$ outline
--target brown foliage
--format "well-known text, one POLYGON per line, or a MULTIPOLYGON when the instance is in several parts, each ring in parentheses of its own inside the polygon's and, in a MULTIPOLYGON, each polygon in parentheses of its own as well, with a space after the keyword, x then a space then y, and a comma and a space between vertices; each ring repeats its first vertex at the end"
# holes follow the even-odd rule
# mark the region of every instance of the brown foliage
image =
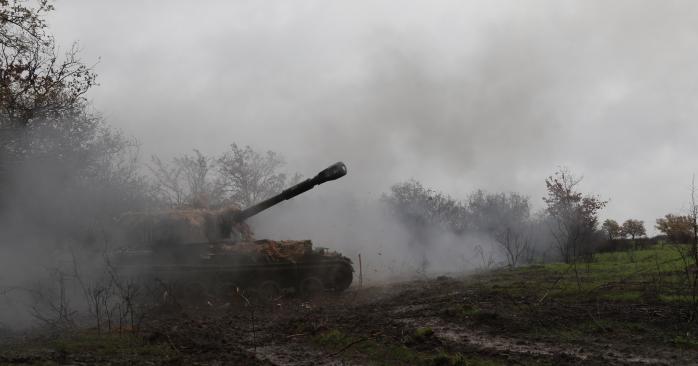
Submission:
POLYGON ((664 218, 660 218, 656 220, 656 229, 667 235, 669 241, 673 243, 691 243, 693 240, 693 220, 690 216, 684 215, 667 214, 664 218))
POLYGON ((547 205, 547 212, 554 221, 552 232, 563 260, 568 263, 575 262, 578 256, 590 254, 590 244, 598 222, 598 211, 608 203, 594 196, 584 195, 576 190, 576 186, 581 182, 581 178, 576 177, 564 168, 545 180, 548 195, 542 199, 547 205))
POLYGON ((82 112, 85 102, 83 96, 90 87, 94 85, 96 76, 89 66, 82 63, 78 57, 78 49, 75 44, 62 56, 57 54, 57 47, 52 36, 45 33, 46 27, 45 14, 54 9, 48 0, 44 0, 34 3, 21 0, 2 0, 0 4, 0 114, 3 128, 26 127, 42 119, 55 119, 73 116, 82 112))

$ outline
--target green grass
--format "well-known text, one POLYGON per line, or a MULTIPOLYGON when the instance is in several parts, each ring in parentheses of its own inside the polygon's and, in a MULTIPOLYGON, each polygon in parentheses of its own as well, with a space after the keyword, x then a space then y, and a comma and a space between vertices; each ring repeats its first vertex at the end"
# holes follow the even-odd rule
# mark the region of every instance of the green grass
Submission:
POLYGON ((147 356, 166 357, 174 355, 174 350, 167 346, 162 344, 150 344, 135 336, 129 334, 125 335, 112 334, 100 335, 85 333, 81 333, 70 337, 60 338, 49 343, 49 346, 57 351, 70 354, 77 353, 90 353, 102 357, 127 354, 143 356, 147 356))
POLYGON ((434 335, 434 331, 429 327, 420 327, 415 330, 413 338, 418 339, 423 339, 428 338, 434 335))
POLYGON ((698 349, 698 340, 695 336, 687 335, 683 335, 681 336, 676 336, 673 340, 674 345, 675 345, 680 348, 687 349, 698 349))
POLYGON ((104 362, 114 359, 132 363, 138 361, 152 360, 163 361, 175 359, 178 353, 169 346, 162 344, 151 344, 134 335, 128 334, 105 334, 99 335, 93 332, 84 331, 76 333, 67 334, 58 338, 49 340, 35 340, 15 347, 11 350, 0 350, 5 357, 17 357, 27 360, 26 365, 50 365, 63 364, 60 358, 64 356, 66 360, 77 359, 87 359, 93 362, 104 362))
POLYGON ((573 342, 585 337, 594 338, 603 335, 626 338, 641 335, 648 334, 657 330, 645 323, 613 320, 597 319, 570 323, 565 327, 552 327, 545 330, 550 334, 561 340, 569 342, 573 342))
POLYGON ((381 344, 374 339, 367 338, 365 339, 349 335, 337 329, 332 329, 314 337, 314 343, 323 348, 338 352, 346 349, 347 354, 356 353, 366 356, 372 364, 384 365, 395 364, 418 364, 422 358, 418 352, 414 351, 403 345, 381 344), (348 350, 346 347, 352 347, 348 350))
MULTIPOLYGON (((683 309, 692 299, 686 279, 685 264, 677 247, 659 245, 631 252, 599 253, 591 263, 578 263, 575 270, 574 265, 562 263, 539 264, 513 269, 500 269, 465 278, 458 286, 465 286, 464 296, 444 301, 442 308, 433 308, 444 321, 458 323, 462 326, 515 337, 576 345, 588 345, 601 339, 611 342, 617 339, 684 349, 698 349, 698 338, 687 332, 692 325, 677 317, 671 306, 683 309), (655 316, 643 309, 655 310, 663 316, 655 316)), ((338 329, 327 331, 315 337, 315 343, 329 353, 341 351, 343 356, 352 355, 362 363, 376 365, 479 365, 488 366, 508 363, 506 358, 478 353, 470 354, 467 348, 455 348, 447 343, 441 343, 433 328, 423 326, 403 331, 402 338, 379 337, 362 339, 338 329)), ((523 364, 544 364, 532 359, 524 359, 523 364)))
POLYGON ((605 299, 617 301, 631 302, 635 302, 640 301, 643 297, 643 292, 637 291, 620 291, 618 292, 603 294, 600 297, 605 299))
POLYGON ((505 363, 488 359, 476 358, 464 356, 463 354, 458 353, 448 354, 450 353, 441 352, 430 358, 423 360, 423 365, 434 366, 493 366, 504 365, 505 363))
POLYGON ((627 252, 600 253, 595 255, 593 262, 572 264, 560 263, 553 263, 523 267, 512 270, 497 271, 484 277, 483 285, 497 292, 503 292, 513 295, 524 295, 532 292, 545 293, 554 297, 576 297, 598 292, 602 298, 619 301, 638 301, 644 298, 649 290, 655 290, 655 297, 675 301, 677 293, 668 293, 677 289, 687 289, 685 282, 684 264, 677 247, 668 245, 664 246, 658 245, 649 248, 635 251, 632 255, 627 252))
POLYGON ((663 294, 665 295, 659 295, 659 300, 664 302, 673 303, 691 303, 693 300, 692 296, 686 295, 669 295, 663 294))
POLYGON ((443 315, 448 318, 467 319, 472 318, 477 316, 481 313, 481 309, 476 306, 468 304, 458 304, 446 308, 443 312, 443 315))
MULTIPOLYGON (((578 344, 601 338, 634 340, 685 349, 698 350, 698 337, 694 336, 695 320, 691 321, 688 312, 694 300, 682 252, 687 254, 689 246, 656 245, 641 250, 595 254, 591 263, 577 263, 576 270, 572 264, 560 263, 537 264, 513 269, 496 270, 465 280, 489 298, 500 299, 494 312, 505 318, 506 322, 483 318, 483 311, 476 305, 451 306, 441 314, 444 319, 458 319, 474 326, 485 325, 492 329, 550 340, 558 340, 564 343, 578 344), (640 311, 630 310, 632 314, 615 313, 607 310, 617 308, 618 304, 631 306, 643 304, 631 309, 654 308, 664 317, 644 316, 640 311), (529 316, 529 311, 551 314, 554 320, 537 321, 536 316, 529 316), (603 305, 608 302, 617 303, 613 305, 603 305), (600 314, 595 310, 600 305, 600 314), (677 314, 687 314, 682 317, 677 314)), ((692 271, 689 276, 697 276, 692 271)))

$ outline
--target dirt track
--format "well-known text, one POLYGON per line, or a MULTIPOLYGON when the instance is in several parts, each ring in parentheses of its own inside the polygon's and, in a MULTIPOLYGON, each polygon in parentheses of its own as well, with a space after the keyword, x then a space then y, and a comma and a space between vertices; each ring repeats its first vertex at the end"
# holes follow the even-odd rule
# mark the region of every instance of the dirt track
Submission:
MULTIPOLYGON (((177 309, 162 310, 144 325, 140 334, 147 343, 168 347, 167 357, 140 358, 138 363, 158 364, 310 365, 418 364, 433 365, 487 365, 510 364, 544 365, 587 364, 593 365, 626 364, 688 365, 698 363, 698 352, 695 348, 679 346, 669 341, 669 335, 690 331, 682 317, 682 309, 661 304, 613 302, 590 298, 584 301, 564 301, 560 299, 542 299, 539 292, 502 291, 489 282, 475 277, 461 280, 445 278, 351 290, 339 295, 325 295, 307 300, 292 298, 251 306, 243 301, 198 304, 177 309)), ((32 364, 50 361, 60 364, 133 364, 134 358, 101 358, 87 351, 74 353, 14 354, 0 353, 0 363, 32 364)))
POLYGON ((188 353, 192 349, 203 350, 219 344, 220 350, 233 348, 254 358, 258 364, 299 365, 374 364, 410 364, 417 361, 429 364, 458 364, 458 359, 443 355, 456 355, 472 362, 488 362, 492 364, 698 364, 698 352, 663 343, 653 328, 681 322, 676 310, 656 305, 638 305, 593 301, 578 303, 551 301, 538 302, 539 296, 507 296, 472 281, 441 279, 354 290, 335 296, 327 296, 305 301, 298 299, 282 300, 256 307, 234 306, 199 311, 187 310, 188 321, 171 319, 153 325, 154 335, 164 334, 181 352, 188 353), (582 331, 574 329, 577 324, 584 324, 582 331), (632 325, 641 323, 644 327, 635 329, 632 325))

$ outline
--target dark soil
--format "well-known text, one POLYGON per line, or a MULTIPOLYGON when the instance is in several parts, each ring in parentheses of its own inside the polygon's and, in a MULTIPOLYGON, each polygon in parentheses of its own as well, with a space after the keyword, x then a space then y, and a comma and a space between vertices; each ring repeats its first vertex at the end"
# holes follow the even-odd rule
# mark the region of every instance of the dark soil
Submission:
POLYGON ((435 365, 555 365, 698 364, 698 343, 694 338, 698 328, 690 319, 688 305, 646 300, 629 302, 605 300, 597 293, 582 297, 547 296, 545 292, 528 286, 524 277, 517 283, 492 281, 491 277, 474 276, 462 279, 442 278, 350 290, 338 295, 328 294, 309 299, 285 298, 270 302, 255 304, 237 300, 186 306, 171 310, 163 309, 145 321, 136 336, 142 351, 101 353, 85 348, 55 348, 48 343, 24 341, 6 345, 0 353, 0 364, 62 364, 273 365, 412 364, 435 365), (148 351, 148 346, 159 347, 157 352, 148 351), (38 348, 29 344, 49 344, 38 348))

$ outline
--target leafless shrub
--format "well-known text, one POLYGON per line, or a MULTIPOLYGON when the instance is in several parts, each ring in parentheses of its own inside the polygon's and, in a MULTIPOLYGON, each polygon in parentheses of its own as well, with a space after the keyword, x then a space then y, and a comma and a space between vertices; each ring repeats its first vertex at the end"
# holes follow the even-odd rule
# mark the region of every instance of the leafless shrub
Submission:
POLYGON ((470 195, 468 202, 469 217, 472 224, 476 229, 485 233, 492 237, 503 253, 510 267, 516 267, 531 253, 530 236, 530 227, 532 223, 530 219, 530 206, 527 197, 514 193, 504 194, 506 193, 489 194, 481 190, 470 195))
POLYGON ((154 186, 160 200, 173 207, 207 207, 211 205, 219 205, 222 201, 222 184, 214 170, 216 162, 214 158, 205 156, 199 150, 195 150, 193 155, 186 154, 175 158, 169 163, 162 161, 159 157, 153 156, 149 168, 155 179, 154 186))
POLYGON ((111 330, 111 323, 110 319, 111 313, 111 300, 114 293, 112 279, 107 274, 105 270, 98 271, 100 273, 86 274, 81 273, 79 263, 74 253, 72 253, 73 277, 78 283, 86 300, 90 315, 95 319, 97 333, 101 334, 103 329, 102 326, 105 320, 108 325, 108 329, 111 330))
POLYGON ((683 264, 683 270, 685 277, 686 287, 689 293, 691 306, 690 321, 694 321, 698 316, 698 205, 696 201, 696 185, 694 176, 691 183, 690 190, 690 202, 689 217, 691 222, 692 236, 691 244, 687 245, 674 244, 673 246, 679 254, 683 264))
POLYGON ((145 285, 145 281, 141 278, 133 276, 122 276, 109 262, 107 268, 113 287, 113 293, 115 298, 115 302, 112 308, 115 310, 120 332, 127 326, 132 333, 138 333, 152 306, 147 300, 149 294, 153 289, 145 285))
POLYGON ((249 146, 242 148, 234 143, 230 145, 230 150, 217 159, 219 173, 225 193, 231 201, 246 207, 269 197, 281 191, 287 182, 287 177, 281 170, 285 163, 281 155, 272 151, 261 153, 254 150, 249 146))
POLYGON ((491 251, 485 253, 485 249, 480 245, 476 245, 474 248, 476 253, 480 260, 480 268, 485 270, 491 268, 495 265, 496 261, 491 251))
POLYGON ((219 156, 206 156, 196 149, 193 155, 186 154, 175 158, 168 162, 161 160, 158 156, 153 156, 149 168, 154 178, 153 186, 161 202, 170 207, 216 207, 232 203, 245 207, 269 197, 281 191, 285 186, 297 183, 303 178, 298 172, 289 178, 281 170, 285 163, 280 154, 270 151, 263 153, 253 150, 249 145, 243 148, 233 143, 228 151, 219 156))
POLYGON ((75 318, 77 311, 72 306, 69 293, 68 284, 71 277, 58 268, 53 268, 49 270, 49 281, 41 283, 37 283, 33 288, 26 290, 32 296, 32 304, 29 306, 31 315, 52 330, 58 330, 74 328, 76 325, 75 318))

